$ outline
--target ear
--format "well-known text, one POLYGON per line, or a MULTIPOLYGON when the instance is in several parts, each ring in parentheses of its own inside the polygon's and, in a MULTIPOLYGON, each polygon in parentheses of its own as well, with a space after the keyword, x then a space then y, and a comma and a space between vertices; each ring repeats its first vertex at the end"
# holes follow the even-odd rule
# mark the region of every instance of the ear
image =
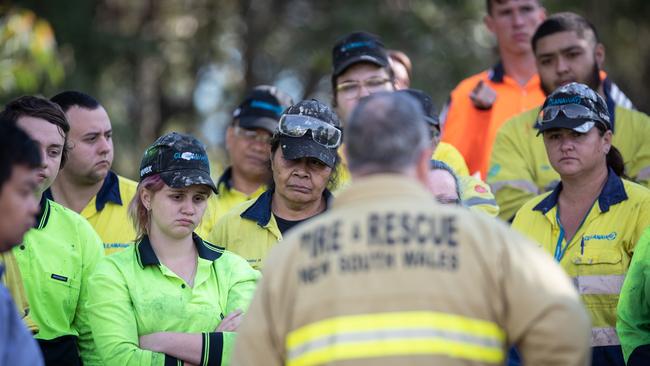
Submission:
POLYGON ((603 149, 606 154, 609 152, 612 146, 612 139, 613 135, 611 130, 609 130, 605 132, 602 137, 603 143, 603 149))
POLYGON ((149 211, 151 210, 151 200, 153 195, 152 192, 147 189, 143 189, 140 193, 140 199, 144 207, 149 211))
POLYGON ((495 33, 494 26, 494 18, 490 15, 489 14, 484 16, 483 21, 487 29, 493 34, 495 33))
POLYGON ((420 153, 415 169, 415 173, 416 179, 420 182, 426 187, 428 186, 428 179, 429 179, 428 175, 430 168, 430 163, 433 152, 432 148, 426 148, 420 153))
POLYGON ((599 43, 595 46, 594 54, 595 60, 600 70, 601 69, 602 70, 605 60, 605 48, 603 44, 599 43))

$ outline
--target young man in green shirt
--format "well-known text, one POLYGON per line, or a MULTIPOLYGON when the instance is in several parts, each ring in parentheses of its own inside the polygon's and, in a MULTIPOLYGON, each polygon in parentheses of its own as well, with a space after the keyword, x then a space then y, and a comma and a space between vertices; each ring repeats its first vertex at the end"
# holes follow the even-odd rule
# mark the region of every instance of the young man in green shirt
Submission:
POLYGON ((84 305, 87 298, 87 279, 97 262, 103 256, 103 247, 100 239, 88 222, 76 213, 43 197, 43 193, 51 184, 66 161, 68 124, 65 115, 59 106, 45 99, 31 96, 25 96, 10 102, 0 114, 0 119, 14 122, 39 144, 42 161, 37 174, 37 197, 40 201, 40 209, 34 227, 27 232, 22 243, 13 249, 23 280, 30 307, 30 313, 39 330, 36 337, 47 365, 79 365, 91 362, 85 355, 92 355, 93 342, 84 305))

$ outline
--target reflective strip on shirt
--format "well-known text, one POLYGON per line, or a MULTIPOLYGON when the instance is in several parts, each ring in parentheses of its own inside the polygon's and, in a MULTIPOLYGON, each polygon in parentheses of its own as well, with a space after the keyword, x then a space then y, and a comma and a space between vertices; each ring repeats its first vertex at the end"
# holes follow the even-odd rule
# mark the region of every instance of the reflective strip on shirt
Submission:
POLYGON ((469 207, 477 205, 488 205, 495 206, 497 205, 496 200, 492 199, 488 199, 479 197, 472 197, 465 200, 463 200, 464 204, 469 207))
POLYGON ((527 180, 504 180, 506 181, 501 181, 489 184, 493 192, 494 193, 507 186, 512 187, 529 192, 535 194, 539 194, 540 192, 537 186, 533 183, 527 180))
POLYGON ((585 276, 573 277, 573 282, 576 288, 581 295, 619 295, 626 275, 587 275, 585 276))
POLYGON ((617 335, 614 327, 604 327, 602 328, 592 328, 592 347, 605 346, 611 346, 620 345, 620 341, 617 335))
POLYGON ((310 324, 293 331, 287 336, 288 366, 305 366, 322 364, 337 361, 376 357, 387 357, 418 354, 423 355, 442 355, 450 357, 498 364, 504 361, 503 345, 505 340, 505 332, 493 322, 449 314, 432 312, 395 312, 337 317, 310 324))

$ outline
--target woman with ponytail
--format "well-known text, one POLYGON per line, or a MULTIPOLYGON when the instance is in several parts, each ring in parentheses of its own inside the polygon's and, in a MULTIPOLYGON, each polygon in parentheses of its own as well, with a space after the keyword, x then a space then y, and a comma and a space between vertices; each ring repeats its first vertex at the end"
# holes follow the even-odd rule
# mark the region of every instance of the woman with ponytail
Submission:
POLYGON ((593 365, 625 365, 619 337, 616 331, 616 306, 635 246, 645 228, 650 225, 650 190, 624 179, 624 166, 621 155, 612 145, 612 125, 604 99, 587 86, 579 83, 570 83, 559 88, 547 97, 537 121, 551 166, 560 175, 561 181, 553 191, 537 197, 526 203, 515 216, 512 226, 534 239, 557 260, 573 280, 592 319, 593 365))

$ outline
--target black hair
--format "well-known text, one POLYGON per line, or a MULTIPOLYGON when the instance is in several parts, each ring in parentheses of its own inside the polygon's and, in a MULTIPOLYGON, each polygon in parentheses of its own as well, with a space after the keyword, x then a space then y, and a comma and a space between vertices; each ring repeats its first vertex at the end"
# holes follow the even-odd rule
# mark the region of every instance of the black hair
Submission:
POLYGON ((66 112, 73 106, 78 106, 86 109, 93 110, 101 106, 99 102, 96 99, 89 95, 78 91, 70 91, 64 91, 50 98, 50 102, 51 101, 57 104, 61 107, 64 112, 66 112))
POLYGON ((531 40, 533 52, 536 52, 537 44, 538 40, 556 33, 568 31, 575 31, 579 38, 585 39, 588 35, 592 36, 595 43, 599 43, 599 37, 595 27, 585 18, 577 14, 570 12, 560 12, 549 17, 541 23, 535 32, 531 40))
MULTIPOLYGON (((625 166, 623 157, 620 151, 613 145, 611 145, 610 149, 606 155, 606 165, 610 168, 620 177, 627 179, 629 179, 625 171, 625 166)), ((597 122, 596 126, 599 131, 599 135, 602 137, 608 129, 603 125, 597 122)))
POLYGON ((23 96, 9 102, 0 114, 0 119, 11 121, 15 124, 21 116, 26 116, 43 119, 55 125, 61 130, 64 143, 61 160, 60 168, 63 168, 66 162, 69 148, 67 143, 70 126, 63 111, 59 105, 46 99, 34 96, 23 96))
POLYGON ((0 190, 11 177, 14 166, 24 166, 31 169, 38 168, 41 164, 41 158, 38 144, 30 138, 28 134, 17 126, 12 120, 0 119, 0 190))

